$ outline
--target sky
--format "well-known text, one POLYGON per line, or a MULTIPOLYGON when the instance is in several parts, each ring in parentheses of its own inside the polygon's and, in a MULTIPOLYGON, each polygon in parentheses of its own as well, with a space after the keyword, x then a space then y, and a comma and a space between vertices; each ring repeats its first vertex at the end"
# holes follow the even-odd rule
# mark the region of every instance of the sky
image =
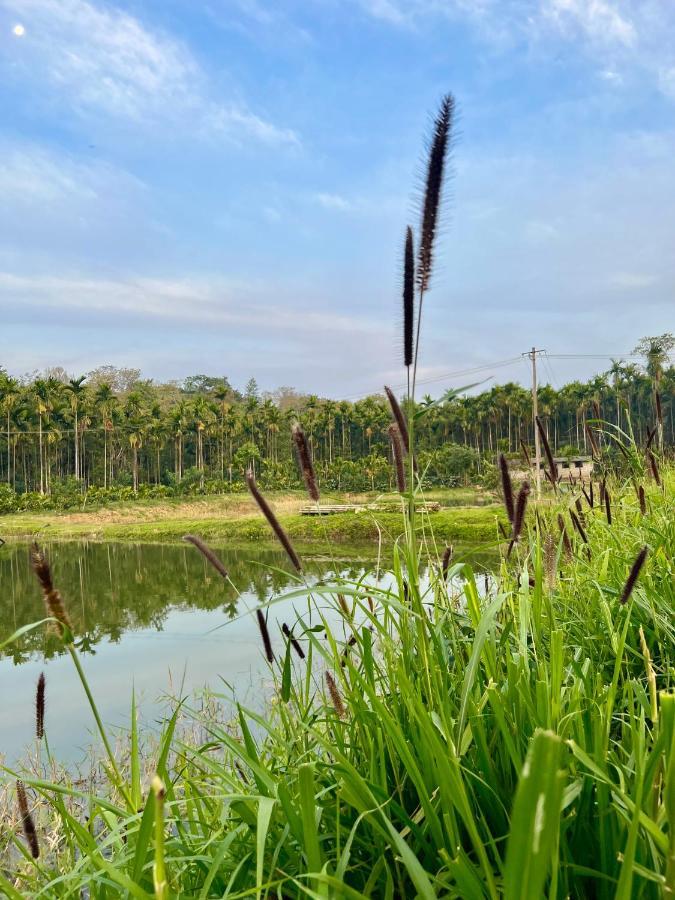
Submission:
POLYGON ((137 367, 155 380, 180 379, 190 374, 226 375, 239 388, 253 375, 265 391, 283 385, 325 396, 355 398, 405 380, 401 357, 401 262, 405 226, 418 227, 425 136, 442 94, 454 92, 458 113, 432 289, 424 302, 419 377, 431 394, 480 379, 528 381, 528 363, 520 355, 533 346, 547 350, 541 376, 555 385, 608 368, 609 358, 628 355, 640 337, 675 330, 675 2, 671 0, 160 0, 0 0, 0 364, 15 374, 58 365, 77 375, 104 364, 137 367))

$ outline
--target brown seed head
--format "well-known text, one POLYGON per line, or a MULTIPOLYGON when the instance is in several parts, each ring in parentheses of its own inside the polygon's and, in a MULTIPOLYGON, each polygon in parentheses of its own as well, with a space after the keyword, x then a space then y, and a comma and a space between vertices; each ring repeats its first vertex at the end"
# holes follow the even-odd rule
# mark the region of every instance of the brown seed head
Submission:
POLYGON ((36 859, 40 856, 39 844, 33 819, 29 809, 27 797, 24 785, 21 781, 16 781, 16 787, 18 804, 23 830, 33 858, 36 859))
POLYGON ((190 543, 198 549, 205 558, 224 579, 228 579, 228 573, 222 562, 206 543, 198 535, 188 534, 183 536, 183 540, 190 543))

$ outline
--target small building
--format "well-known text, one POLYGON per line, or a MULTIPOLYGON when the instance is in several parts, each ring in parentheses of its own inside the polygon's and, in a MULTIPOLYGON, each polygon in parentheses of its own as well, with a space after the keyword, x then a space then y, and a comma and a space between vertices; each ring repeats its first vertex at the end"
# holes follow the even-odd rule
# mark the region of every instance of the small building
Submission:
MULTIPOLYGON (((569 457, 553 457, 558 469, 559 478, 563 481, 573 482, 576 481, 591 481, 593 474, 593 461, 591 457, 585 456, 573 456, 569 457)), ((548 466, 546 459, 543 455, 540 465, 541 471, 547 470, 548 466)), ((535 464, 533 460, 533 469, 535 464)))

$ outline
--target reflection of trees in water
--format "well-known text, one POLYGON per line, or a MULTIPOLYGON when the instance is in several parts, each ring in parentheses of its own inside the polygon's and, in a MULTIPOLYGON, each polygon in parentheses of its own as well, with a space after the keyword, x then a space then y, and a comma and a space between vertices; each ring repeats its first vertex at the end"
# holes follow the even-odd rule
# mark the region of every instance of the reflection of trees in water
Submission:
MULTIPOLYGON (((222 610, 232 618, 237 612, 237 590, 223 580, 193 548, 173 545, 82 544, 55 544, 47 547, 56 585, 64 597, 80 649, 94 654, 96 644, 103 639, 119 641, 125 631, 146 628, 162 629, 168 613, 176 609, 222 610)), ((30 567, 27 546, 6 546, 0 552, 0 636, 4 638, 20 627, 43 618, 45 614, 40 590, 30 567)), ((272 551, 257 552, 228 550, 219 552, 234 584, 242 592, 252 593, 261 601, 285 588, 293 578, 285 569, 285 557, 272 551)), ((32 653, 39 652, 49 658, 61 651, 58 639, 42 628, 23 636, 7 653, 17 664, 26 661, 32 653)))
MULTIPOLYGON (((237 613, 237 589, 222 579, 193 547, 177 545, 75 543, 61 543, 47 547, 53 571, 55 584, 62 594, 73 623, 78 649, 94 655, 97 643, 105 639, 117 643, 126 631, 150 628, 161 630, 169 613, 177 609, 221 610, 232 619, 237 613)), ((41 593, 29 562, 27 545, 5 545, 0 551, 0 639, 8 637, 14 630, 45 617, 41 593)), ((253 594, 260 603, 298 583, 296 574, 289 572, 285 555, 269 550, 257 552, 247 548, 243 550, 217 550, 236 588, 242 593, 253 594)), ((49 659, 62 651, 59 640, 44 627, 25 635, 5 653, 18 665, 38 652, 49 659)), ((349 581, 358 581, 371 566, 361 560, 347 561, 309 560, 307 566, 308 581, 330 582, 337 573, 349 581)))

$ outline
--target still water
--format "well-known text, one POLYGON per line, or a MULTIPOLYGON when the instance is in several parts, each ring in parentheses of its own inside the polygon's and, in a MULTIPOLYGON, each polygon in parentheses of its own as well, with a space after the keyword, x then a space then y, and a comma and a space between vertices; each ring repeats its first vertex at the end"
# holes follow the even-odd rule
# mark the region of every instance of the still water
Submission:
MULTIPOLYGON (((263 602, 282 598, 270 608, 270 630, 279 647, 283 646, 276 623, 295 621, 295 609, 307 616, 307 604, 301 599, 283 600, 283 594, 298 586, 284 555, 272 551, 260 552, 215 549, 229 572, 231 584, 223 580, 192 546, 167 544, 55 543, 46 547, 55 583, 66 604, 85 671, 105 723, 114 727, 128 725, 132 686, 135 691, 146 728, 166 709, 166 698, 189 695, 207 686, 236 696, 241 703, 255 705, 270 677, 263 657, 255 616, 246 612, 263 602)), ((34 743, 34 694, 39 674, 44 671, 47 683, 46 733, 54 757, 75 762, 94 741, 91 715, 69 656, 44 626, 23 636, 0 655, 0 752, 10 763, 34 743)), ((0 548, 0 641, 20 627, 45 617, 41 592, 30 566, 27 544, 6 544, 0 548)), ((377 579, 372 558, 308 562, 308 585, 335 577, 377 579)))

